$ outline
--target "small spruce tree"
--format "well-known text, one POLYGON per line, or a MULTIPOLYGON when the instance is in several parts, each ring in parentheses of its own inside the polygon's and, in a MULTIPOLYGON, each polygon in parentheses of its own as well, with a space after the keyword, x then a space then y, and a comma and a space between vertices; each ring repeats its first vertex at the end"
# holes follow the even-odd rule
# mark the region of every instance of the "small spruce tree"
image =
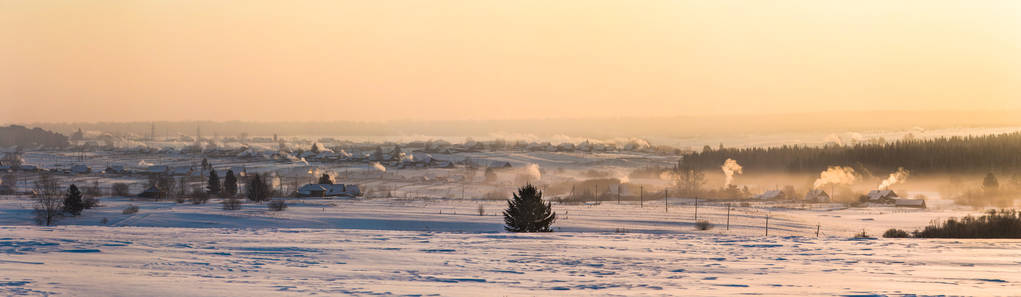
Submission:
POLYGON ((218 175, 215 170, 210 170, 207 184, 206 188, 206 192, 211 195, 219 195, 222 190, 220 179, 218 175))
POLYGON ((83 199, 83 195, 76 185, 72 184, 69 188, 66 197, 64 201, 64 211, 74 216, 80 215, 85 206, 83 199))
POLYGON ((551 203, 542 201, 542 192, 532 185, 528 184, 518 190, 508 202, 508 207, 504 212, 505 230, 512 232, 552 232, 551 225, 556 219, 556 213, 552 212, 551 203))
POLYGON ((333 182, 330 176, 329 175, 324 173, 319 179, 318 184, 333 184, 333 182))
POLYGON ((267 201, 271 195, 271 190, 270 186, 264 179, 260 174, 255 174, 248 184, 246 186, 246 190, 248 199, 254 202, 258 202, 267 201))
POLYGON ((233 171, 229 169, 225 175, 224 181, 223 190, 221 194, 225 197, 235 197, 238 192, 238 181, 233 171))

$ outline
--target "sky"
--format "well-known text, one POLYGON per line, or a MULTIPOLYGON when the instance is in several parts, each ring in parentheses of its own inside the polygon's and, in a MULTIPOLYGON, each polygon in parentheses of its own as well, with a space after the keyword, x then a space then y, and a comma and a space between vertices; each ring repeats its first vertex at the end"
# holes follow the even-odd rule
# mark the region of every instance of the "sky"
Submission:
POLYGON ((34 122, 191 120, 304 121, 482 120, 493 119, 635 117, 888 110, 1021 110, 1021 1, 827 1, 690 1, 524 0, 334 1, 192 0, 104 1, 4 0, 0 2, 0 118, 0 122, 34 122))

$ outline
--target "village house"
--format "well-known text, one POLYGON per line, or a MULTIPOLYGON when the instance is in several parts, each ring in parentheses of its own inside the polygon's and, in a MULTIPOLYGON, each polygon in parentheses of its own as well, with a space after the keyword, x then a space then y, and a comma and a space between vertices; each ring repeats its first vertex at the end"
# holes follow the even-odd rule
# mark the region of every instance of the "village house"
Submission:
POLYGON ((110 165, 105 170, 104 168, 103 173, 108 174, 123 174, 128 173, 123 165, 110 165))
POLYGON ((146 173, 151 174, 159 175, 168 173, 170 171, 170 167, 165 165, 154 165, 146 168, 146 173))
POLYGON ((300 187, 297 191, 298 196, 303 197, 356 197, 361 195, 360 188, 356 185, 332 184, 307 184, 300 187))
POLYGON ((895 199, 894 204, 897 207, 922 208, 927 208, 926 203, 924 199, 895 199))
POLYGON ((831 198, 828 193, 822 190, 818 189, 814 189, 808 192, 807 192, 804 198, 805 201, 816 202, 830 202, 831 198))
POLYGON ((73 174, 86 174, 91 173, 91 167, 90 169, 87 165, 79 164, 77 165, 73 165, 69 171, 73 174))
POLYGON ((781 200, 786 199, 788 195, 781 190, 770 190, 755 196, 754 195, 753 199, 760 200, 781 200))
POLYGON ((866 200, 862 202, 881 203, 892 204, 896 201, 894 200, 899 197, 894 191, 890 190, 873 190, 863 197, 866 200))

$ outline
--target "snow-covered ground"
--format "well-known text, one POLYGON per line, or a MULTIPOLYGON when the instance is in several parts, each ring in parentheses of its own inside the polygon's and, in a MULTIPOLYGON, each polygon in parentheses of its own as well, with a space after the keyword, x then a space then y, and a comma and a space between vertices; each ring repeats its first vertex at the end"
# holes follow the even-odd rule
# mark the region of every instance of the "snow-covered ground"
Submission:
POLYGON ((216 203, 198 205, 105 198, 100 208, 85 211, 82 217, 64 219, 55 227, 32 226, 30 201, 12 198, 0 201, 0 295, 146 296, 360 295, 462 296, 641 295, 651 296, 764 294, 769 295, 1014 295, 1021 284, 1021 240, 850 239, 853 234, 862 230, 875 236, 891 226, 911 230, 926 225, 931 219, 965 215, 963 210, 910 210, 891 208, 842 208, 835 205, 816 205, 797 210, 762 204, 731 208, 728 231, 726 206, 700 204, 698 216, 715 224, 711 231, 694 230, 694 200, 672 198, 668 209, 661 200, 577 205, 553 205, 558 214, 557 232, 542 234, 514 234, 503 232, 500 212, 506 202, 438 199, 292 200, 286 212, 270 212, 264 204, 245 204, 241 211, 224 211, 216 203), (142 208, 136 215, 120 213, 130 203, 142 208), (769 215, 769 236, 765 236, 765 216, 769 215), (477 213, 481 203, 485 215, 477 213))

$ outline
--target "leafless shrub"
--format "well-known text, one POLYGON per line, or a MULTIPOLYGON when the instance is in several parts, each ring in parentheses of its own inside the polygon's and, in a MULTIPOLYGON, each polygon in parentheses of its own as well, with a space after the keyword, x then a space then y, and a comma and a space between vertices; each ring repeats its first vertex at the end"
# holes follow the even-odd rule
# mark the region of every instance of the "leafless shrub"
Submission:
POLYGON ((695 229, 703 231, 708 230, 713 228, 713 224, 706 220, 700 220, 695 223, 695 229))
POLYGON ((241 207, 241 202, 239 199, 232 197, 223 200, 223 209, 226 210, 239 210, 241 207))
POLYGON ((287 207, 285 200, 281 199, 277 199, 269 202, 267 205, 268 208, 273 211, 282 211, 286 209, 287 207))
POLYGON ((36 194, 34 210, 36 223, 40 225, 51 226, 61 215, 64 207, 63 202, 62 192, 59 187, 58 182, 48 174, 42 174, 35 183, 34 190, 36 194))
POLYGON ((139 211, 139 207, 135 205, 129 205, 129 206, 122 210, 122 214, 134 214, 138 212, 139 211))

